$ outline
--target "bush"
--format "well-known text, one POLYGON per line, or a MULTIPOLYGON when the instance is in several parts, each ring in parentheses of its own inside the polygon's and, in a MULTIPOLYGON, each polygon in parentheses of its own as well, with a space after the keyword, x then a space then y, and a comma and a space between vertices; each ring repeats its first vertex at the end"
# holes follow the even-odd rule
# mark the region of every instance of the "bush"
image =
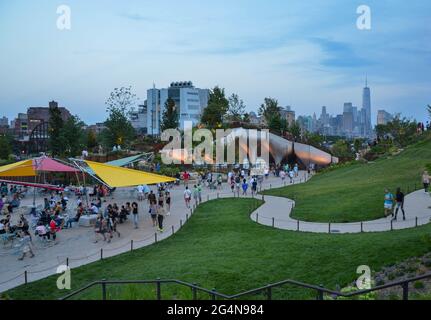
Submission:
POLYGON ((425 284, 421 281, 418 281, 414 283, 413 286, 416 289, 421 290, 419 289, 423 289, 425 288, 425 284))

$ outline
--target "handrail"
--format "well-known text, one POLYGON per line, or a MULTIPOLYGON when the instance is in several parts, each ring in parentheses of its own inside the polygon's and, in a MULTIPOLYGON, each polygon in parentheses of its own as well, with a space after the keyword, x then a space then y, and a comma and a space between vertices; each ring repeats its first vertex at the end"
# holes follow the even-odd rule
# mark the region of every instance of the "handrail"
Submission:
MULTIPOLYGON (((316 291, 318 300, 324 300, 324 294, 332 295, 335 299, 341 297, 346 298, 350 298, 373 292, 375 292, 389 288, 401 286, 403 290, 403 299, 408 301, 409 293, 409 283, 421 280, 431 278, 431 272, 423 275, 412 278, 402 280, 393 282, 383 285, 377 286, 373 288, 347 293, 336 291, 320 286, 313 285, 293 280, 286 280, 271 284, 258 288, 250 290, 237 294, 229 295, 218 292, 215 289, 211 290, 201 287, 200 286, 179 280, 163 280, 159 279, 155 280, 116 280, 110 281, 104 280, 92 282, 86 286, 71 293, 59 299, 60 300, 67 300, 97 285, 101 285, 103 300, 106 300, 106 285, 113 285, 138 284, 157 284, 157 296, 158 300, 161 300, 161 284, 176 284, 191 288, 194 292, 198 291, 206 293, 211 296, 214 300, 216 297, 228 300, 234 300, 249 295, 262 293, 266 293, 268 300, 272 300, 271 289, 279 287, 288 284, 306 289, 310 289, 316 291)), ((195 293, 193 296, 194 300, 197 299, 195 293)))

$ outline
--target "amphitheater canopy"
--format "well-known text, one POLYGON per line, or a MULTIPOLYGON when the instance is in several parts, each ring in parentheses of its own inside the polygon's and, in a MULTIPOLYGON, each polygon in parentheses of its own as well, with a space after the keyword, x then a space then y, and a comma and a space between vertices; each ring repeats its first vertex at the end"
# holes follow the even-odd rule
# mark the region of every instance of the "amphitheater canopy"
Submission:
POLYGON ((106 164, 88 161, 84 161, 100 179, 112 188, 117 187, 131 187, 141 185, 151 185, 161 183, 165 183, 172 182, 176 181, 176 179, 164 176, 141 171, 130 169, 118 167, 106 164))

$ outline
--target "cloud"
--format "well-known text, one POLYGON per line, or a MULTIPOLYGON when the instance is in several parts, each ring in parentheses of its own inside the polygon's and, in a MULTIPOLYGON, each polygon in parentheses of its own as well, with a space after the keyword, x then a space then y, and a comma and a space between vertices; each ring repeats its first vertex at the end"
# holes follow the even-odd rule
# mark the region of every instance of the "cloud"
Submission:
POLYGON ((335 41, 323 38, 311 38, 310 41, 315 44, 319 46, 325 55, 325 57, 320 60, 321 65, 328 67, 343 68, 361 68, 369 66, 374 64, 373 60, 359 56, 351 45, 345 42, 335 41))

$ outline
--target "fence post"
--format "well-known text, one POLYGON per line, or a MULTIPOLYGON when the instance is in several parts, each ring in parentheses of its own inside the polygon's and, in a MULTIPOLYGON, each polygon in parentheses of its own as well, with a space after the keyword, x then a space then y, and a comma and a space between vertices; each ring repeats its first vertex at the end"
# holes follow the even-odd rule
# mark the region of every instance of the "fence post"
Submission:
POLYGON ((256 213, 256 223, 260 222, 259 221, 259 213, 256 213))
POLYGON ((272 221, 272 227, 275 228, 275 219, 273 216, 272 221))
POLYGON ((408 282, 404 282, 402 285, 403 291, 403 300, 409 300, 409 284, 408 282))
POLYGON ((155 233, 155 243, 159 242, 158 241, 157 237, 157 233, 155 233))
POLYGON ((391 220, 391 231, 393 231, 393 220, 391 220))
POLYGON ((102 279, 102 299, 104 302, 107 298, 106 285, 106 279, 102 279))
POLYGON ((172 227, 172 235, 174 235, 175 231, 173 224, 172 227))
POLYGON ((215 296, 216 290, 216 288, 214 288, 210 291, 212 292, 211 296, 212 300, 214 300, 215 302, 216 298, 216 294, 215 296))
POLYGON ((25 284, 28 284, 28 273, 26 269, 24 272, 24 276, 25 284))
POLYGON ((183 223, 181 218, 180 220, 180 228, 182 228, 183 223))
POLYGON ((66 261, 66 266, 69 267, 69 259, 67 256, 66 261))
POLYGON ((330 235, 331 231, 331 223, 329 223, 328 226, 328 232, 330 235))
POLYGON ((131 251, 133 251, 133 240, 131 240, 131 251))
POLYGON ((103 260, 103 248, 101 248, 100 255, 100 260, 103 260))
POLYGON ((415 227, 418 227, 418 217, 416 217, 415 220, 415 227))
MULTIPOLYGON (((323 297, 323 290, 319 289, 317 291, 317 300, 324 300, 323 297)), ((323 285, 318 286, 321 288, 323 288, 323 285)))
POLYGON ((297 220, 297 230, 299 233, 300 229, 300 222, 301 221, 297 220))
POLYGON ((361 233, 365 232, 364 231, 363 226, 363 222, 361 222, 361 233))
POLYGON ((193 283, 192 292, 193 300, 197 300, 197 290, 196 288, 197 284, 195 283, 193 283))
POLYGON ((157 278, 156 287, 157 296, 157 300, 161 300, 161 285, 160 278, 157 278))
POLYGON ((272 287, 268 285, 267 290, 267 300, 272 300, 272 287))

